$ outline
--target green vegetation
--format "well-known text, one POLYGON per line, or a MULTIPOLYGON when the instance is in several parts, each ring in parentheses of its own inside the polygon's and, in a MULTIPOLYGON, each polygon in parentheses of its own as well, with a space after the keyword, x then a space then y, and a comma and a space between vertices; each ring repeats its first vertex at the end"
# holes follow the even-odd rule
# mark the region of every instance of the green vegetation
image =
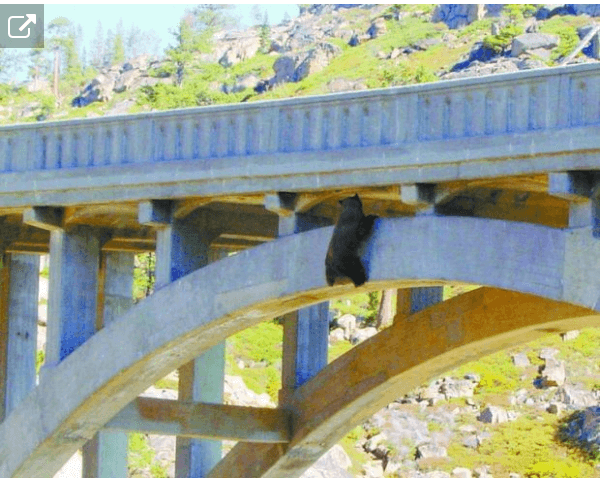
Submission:
POLYGON ((242 376, 248 388, 257 393, 268 393, 275 403, 278 399, 278 393, 281 388, 281 357, 283 337, 283 327, 273 320, 257 324, 232 336, 227 340, 226 367, 227 374, 232 375, 242 376), (250 361, 266 366, 260 366, 253 368, 240 368, 237 364, 237 360, 250 361))
POLYGON ((483 39, 483 45, 497 54, 501 54, 512 42, 513 38, 523 33, 523 29, 520 25, 509 24, 503 27, 502 27, 499 33, 495 35, 489 35, 483 39))
MULTIPOLYGON (((496 400, 498 395, 503 395, 515 390, 522 388, 519 380, 521 369, 513 365, 510 355, 507 351, 501 351, 482 358, 477 361, 470 362, 455 370, 444 375, 458 378, 462 378, 465 374, 474 373, 480 375, 480 380, 478 388, 478 394, 493 396, 491 397, 496 400)), ((507 397, 502 397, 502 400, 507 404, 507 397)))
POLYGON ((481 445, 480 452, 481 459, 492 468, 493 476, 497 477, 506 476, 511 472, 517 472, 524 476, 535 477, 575 478, 593 476, 595 465, 582 463, 579 455, 556 442, 556 428, 559 421, 555 416, 548 416, 542 419, 523 417, 511 422, 493 426, 493 436, 481 445))
POLYGON ((570 23, 562 18, 556 16, 544 22, 540 30, 541 33, 558 35, 560 39, 560 43, 552 52, 550 58, 550 64, 559 59, 565 57, 571 53, 578 44, 580 40, 576 30, 577 26, 583 26, 575 22, 570 23))
POLYGON ((41 366, 44 364, 45 356, 45 351, 43 350, 37 350, 36 357, 36 373, 39 374, 41 366))
POLYGON ((154 460, 154 451, 149 445, 145 435, 138 433, 128 433, 128 464, 129 476, 136 477, 140 477, 147 470, 149 470, 152 478, 166 478, 168 475, 167 469, 158 462, 154 460))

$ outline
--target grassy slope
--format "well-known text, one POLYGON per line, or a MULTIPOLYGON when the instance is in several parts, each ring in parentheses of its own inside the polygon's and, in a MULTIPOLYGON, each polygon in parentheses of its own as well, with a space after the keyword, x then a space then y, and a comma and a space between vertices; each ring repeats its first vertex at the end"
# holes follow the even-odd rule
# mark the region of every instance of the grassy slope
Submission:
MULTIPOLYGON (((456 39, 448 44, 442 42, 425 50, 392 59, 378 59, 378 53, 388 54, 395 48, 412 45, 419 40, 434 37, 440 38, 448 29, 443 23, 435 24, 429 21, 429 15, 417 15, 417 11, 429 12, 430 6, 406 5, 402 9, 412 12, 400 21, 387 20, 387 33, 375 39, 367 41, 356 47, 350 47, 343 39, 333 38, 328 41, 341 48, 341 54, 332 60, 326 68, 296 83, 287 83, 263 94, 257 94, 251 88, 235 94, 225 94, 216 90, 216 86, 223 84, 232 85, 238 77, 252 73, 261 78, 270 78, 273 74, 272 65, 277 57, 261 53, 226 70, 217 64, 198 64, 192 66, 182 88, 162 84, 155 87, 115 94, 107 104, 96 103, 83 108, 72 108, 68 103, 77 93, 77 89, 67 94, 60 107, 56 109, 52 106, 52 95, 38 93, 32 94, 20 89, 15 92, 0 84, 0 108, 4 109, 0 114, 4 116, 0 123, 33 122, 44 109, 54 111, 48 119, 63 119, 102 115, 124 100, 137 101, 128 110, 132 113, 154 109, 160 110, 180 107, 271 99, 328 93, 330 82, 337 78, 358 81, 371 88, 410 84, 436 80, 436 73, 448 70, 468 52, 474 43, 481 40, 490 33, 491 19, 478 21, 462 29, 449 31, 456 39), (30 104, 38 105, 29 116, 17 118, 16 111, 30 104)), ((559 47, 555 49, 550 60, 550 65, 557 56, 568 54, 577 43, 576 27, 594 22, 590 17, 557 16, 543 22, 540 32, 558 34, 561 39, 559 47)), ((342 13, 358 31, 364 31, 371 20, 367 11, 360 10, 350 10, 342 13)))

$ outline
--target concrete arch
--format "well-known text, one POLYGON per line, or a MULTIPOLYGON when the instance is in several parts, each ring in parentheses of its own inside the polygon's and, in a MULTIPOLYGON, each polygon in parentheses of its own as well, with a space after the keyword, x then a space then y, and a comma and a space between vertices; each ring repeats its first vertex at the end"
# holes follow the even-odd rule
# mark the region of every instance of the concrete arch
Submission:
POLYGON ((483 287, 421 311, 397 323, 364 342, 331 363, 296 391, 291 408, 293 423, 293 435, 289 444, 254 444, 239 442, 210 473, 209 477, 295 477, 299 476, 354 427, 405 393, 439 375, 467 362, 508 347, 525 343, 547 333, 559 332, 599 325, 599 315, 592 310, 525 294, 483 287))
MULTIPOLYGON (((234 333, 262 320, 354 291, 353 285, 326 287, 323 271, 323 260, 332 229, 323 228, 271 242, 214 263, 167 286, 133 308, 120 319, 95 335, 50 372, 42 382, 0 426, 0 476, 48 476, 53 474, 83 443, 150 384, 234 333), (13 441, 14 437, 22 439, 17 446, 13 441)), ((591 309, 599 310, 599 241, 591 236, 591 229, 560 230, 534 225, 474 218, 418 217, 382 220, 378 222, 364 258, 371 280, 362 289, 366 291, 387 288, 462 282, 481 284, 534 295, 591 309)))

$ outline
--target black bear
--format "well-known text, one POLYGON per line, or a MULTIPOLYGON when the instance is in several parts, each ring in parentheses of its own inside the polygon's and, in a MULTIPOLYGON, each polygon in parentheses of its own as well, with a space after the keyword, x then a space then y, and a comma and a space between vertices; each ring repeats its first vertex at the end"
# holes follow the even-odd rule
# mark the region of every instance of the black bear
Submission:
POLYGON ((360 253, 365 241, 369 235, 377 217, 373 215, 365 216, 362 209, 362 203, 358 195, 338 201, 342 206, 342 210, 334 229, 325 260, 326 273, 326 279, 329 286, 333 286, 336 279, 345 277, 353 281, 355 287, 363 285, 367 279, 365 270, 360 260, 360 253))

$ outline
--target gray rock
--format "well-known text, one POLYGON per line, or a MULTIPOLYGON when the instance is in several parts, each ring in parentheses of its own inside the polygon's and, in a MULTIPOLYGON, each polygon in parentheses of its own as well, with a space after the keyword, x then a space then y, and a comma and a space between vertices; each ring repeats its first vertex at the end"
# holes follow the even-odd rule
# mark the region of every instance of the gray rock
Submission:
POLYGON ((522 353, 520 353, 512 355, 512 360, 515 366, 522 367, 526 367, 530 366, 530 362, 526 354, 522 353))
POLYGON ((477 20, 481 19, 485 16, 486 12, 484 4, 439 4, 435 9, 432 16, 432 22, 443 22, 451 29, 457 29, 468 25, 477 20))
POLYGON ((379 17, 373 21, 366 33, 372 39, 376 38, 387 33, 387 28, 385 19, 383 17, 379 17))
POLYGON ((541 385, 545 387, 556 386, 561 386, 564 384, 566 377, 564 362, 551 359, 547 358, 544 368, 542 368, 541 373, 542 380, 541 381, 541 385))
POLYGON ((600 17, 600 3, 594 4, 568 4, 567 6, 571 12, 575 15, 579 15, 584 14, 588 15, 592 17, 600 17))
POLYGON ((591 406, 582 411, 576 412, 571 418, 563 432, 564 437, 570 441, 578 444, 584 449, 591 452, 598 452, 600 447, 600 406, 591 406))
POLYGON ((351 91, 364 90, 368 87, 360 80, 345 79, 341 78, 337 78, 329 81, 326 85, 328 92, 332 93, 346 91, 351 91))
POLYGON ((558 414, 562 412, 564 408, 563 404, 555 402, 553 402, 548 405, 546 409, 547 412, 553 414, 558 414))
POLYGON ((386 442, 386 437, 384 433, 379 433, 371 437, 366 441, 363 447, 367 452, 371 452, 375 451, 378 447, 386 442))
POLYGON ((454 398, 471 397, 473 396, 475 387, 478 385, 470 380, 463 380, 445 379, 441 385, 439 391, 444 395, 446 399, 454 398))
POLYGON ((450 476, 447 472, 436 470, 435 471, 431 471, 424 474, 425 479, 426 478, 450 478, 450 476))
POLYGON ((369 462, 365 463, 362 468, 367 478, 383 478, 384 471, 382 461, 377 461, 369 462))
POLYGON ((452 477, 455 478, 472 478, 472 471, 467 468, 457 467, 452 470, 452 477))
MULTIPOLYGON (((570 341, 575 339, 579 336, 580 332, 580 330, 572 330, 567 332, 560 334, 561 337, 564 342, 570 341)), ((591 31, 591 26, 590 29, 591 31)))
POLYGON ((516 57, 525 52, 542 48, 548 49, 555 48, 559 43, 559 37, 555 35, 536 33, 527 33, 517 36, 512 40, 511 51, 511 56, 516 57))
POLYGON ((388 462, 384 470, 384 476, 388 478, 399 478, 400 476, 400 472, 403 466, 404 465, 400 462, 388 460, 388 462))
POLYGON ((332 330, 329 335, 329 343, 332 344, 345 340, 345 334, 344 330, 340 328, 335 328, 337 329, 332 330))
POLYGON ((507 411, 503 408, 495 406, 487 406, 481 413, 478 417, 478 420, 484 423, 493 423, 491 424, 500 423, 504 423, 508 421, 507 411))
POLYGON ((346 470, 353 464, 349 457, 341 446, 336 444, 331 448, 304 473, 300 478, 355 478, 346 470))
POLYGON ((462 445, 468 448, 470 448, 477 449, 480 444, 478 437, 476 435, 471 435, 462 439, 462 445))
POLYGON ((476 428, 474 425, 463 425, 459 427, 459 431, 467 433, 475 433, 477 429, 476 428))
POLYGON ((431 47, 432 46, 442 43, 442 40, 438 38, 429 38, 427 39, 423 39, 418 41, 413 44, 413 46, 416 50, 420 50, 424 51, 431 47))
POLYGON ((271 401, 270 396, 266 393, 258 394, 247 388, 242 378, 237 376, 225 375, 224 391, 225 403, 246 406, 267 407, 274 408, 276 405, 271 401))
POLYGON ((554 396, 554 399, 572 408, 577 409, 583 408, 599 404, 599 397, 594 392, 590 392, 566 385, 559 388, 554 396))
POLYGON ((433 443, 417 446, 416 459, 429 458, 442 458, 447 457, 447 451, 446 447, 433 443))
POLYGON ((474 468, 473 473, 473 477, 478 478, 492 478, 492 476, 490 473, 490 467, 484 465, 479 467, 474 468))
POLYGON ((356 345, 360 343, 377 334, 377 329, 374 327, 366 327, 368 328, 358 329, 351 336, 350 340, 353 345, 356 345))
POLYGON ((351 314, 345 314, 337 319, 335 323, 339 327, 343 330, 345 339, 349 340, 356 328, 356 317, 351 314))
POLYGON ((560 352, 556 349, 552 348, 545 348, 543 349, 542 349, 539 355, 539 358, 544 360, 549 359, 555 359, 555 356, 560 352))

